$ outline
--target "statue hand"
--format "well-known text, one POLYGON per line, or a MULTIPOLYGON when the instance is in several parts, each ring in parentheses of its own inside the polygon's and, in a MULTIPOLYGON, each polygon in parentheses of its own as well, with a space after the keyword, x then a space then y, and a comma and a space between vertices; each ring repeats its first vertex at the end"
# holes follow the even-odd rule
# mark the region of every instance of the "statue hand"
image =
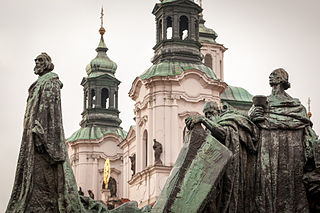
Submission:
POLYGON ((185 119, 185 121, 186 125, 189 130, 193 129, 193 128, 195 124, 200 123, 203 121, 204 116, 189 116, 189 117, 185 119))
POLYGON ((261 106, 256 106, 252 107, 249 111, 249 116, 252 121, 257 122, 263 121, 265 119, 264 116, 264 108, 261 106))

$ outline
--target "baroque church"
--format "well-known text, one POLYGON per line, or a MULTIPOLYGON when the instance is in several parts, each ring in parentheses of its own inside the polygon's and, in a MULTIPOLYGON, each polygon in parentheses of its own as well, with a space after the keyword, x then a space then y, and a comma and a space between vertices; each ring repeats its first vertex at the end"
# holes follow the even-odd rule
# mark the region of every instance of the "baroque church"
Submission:
POLYGON ((77 183, 86 195, 88 190, 92 191, 96 200, 100 200, 117 205, 117 201, 124 200, 132 200, 137 201, 140 207, 155 202, 161 191, 182 147, 184 135, 186 131, 184 121, 189 115, 201 114, 205 101, 216 101, 221 108, 237 110, 241 113, 245 113, 252 105, 252 95, 242 88, 231 86, 224 82, 224 69, 223 64, 224 52, 228 49, 216 41, 218 36, 215 31, 205 26, 201 5, 196 4, 193 0, 162 0, 154 6, 153 12, 156 22, 156 43, 154 47, 153 65, 135 79, 129 92, 129 96, 135 102, 134 109, 135 123, 128 131, 122 130, 118 107, 118 91, 120 82, 115 75, 117 65, 107 55, 107 49, 104 39, 105 30, 102 25, 99 31, 101 36, 100 41, 96 49, 97 55, 86 67, 87 76, 82 79, 81 84, 83 88, 83 109, 80 127, 67 141, 68 153, 77 183), (104 164, 108 158, 110 162, 110 177, 108 187, 104 185, 104 164))

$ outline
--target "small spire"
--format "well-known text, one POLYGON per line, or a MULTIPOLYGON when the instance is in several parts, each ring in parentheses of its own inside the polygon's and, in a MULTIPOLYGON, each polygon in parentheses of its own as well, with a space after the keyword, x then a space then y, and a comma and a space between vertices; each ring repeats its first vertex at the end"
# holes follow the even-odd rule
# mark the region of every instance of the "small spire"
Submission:
POLYGON ((310 119, 312 115, 310 108, 312 107, 310 107, 311 105, 311 100, 309 96, 308 98, 308 113, 307 114, 310 119))
POLYGON ((105 30, 103 26, 103 17, 104 15, 103 10, 103 6, 101 9, 101 17, 100 15, 101 22, 101 26, 99 30, 100 35, 103 36, 105 32, 105 30))

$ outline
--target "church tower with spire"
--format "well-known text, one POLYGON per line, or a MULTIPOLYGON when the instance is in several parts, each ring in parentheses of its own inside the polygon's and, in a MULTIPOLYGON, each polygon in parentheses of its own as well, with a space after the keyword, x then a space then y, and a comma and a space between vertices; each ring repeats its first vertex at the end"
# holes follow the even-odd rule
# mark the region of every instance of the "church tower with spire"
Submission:
POLYGON ((103 8, 101 11, 101 26, 99 30, 100 37, 100 41, 96 49, 97 55, 86 67, 87 76, 83 78, 82 82, 84 98, 83 99, 83 106, 82 119, 80 123, 81 128, 72 135, 67 141, 67 145, 71 163, 77 183, 85 193, 90 189, 94 194, 96 199, 106 201, 110 195, 104 187, 103 180, 103 172, 104 164, 107 158, 110 160, 111 170, 111 178, 117 189, 118 194, 111 196, 121 197, 122 185, 122 177, 121 172, 122 168, 122 150, 116 145, 125 138, 126 132, 120 127, 121 121, 119 117, 118 102, 118 89, 120 82, 115 76, 117 65, 108 57, 106 53, 108 49, 104 41, 105 30, 103 26, 103 8))
POLYGON ((163 0, 156 4, 152 12, 155 16, 156 23, 156 43, 154 47, 154 55, 152 61, 152 66, 135 79, 130 90, 129 95, 136 105, 134 110, 136 125, 131 127, 126 138, 119 145, 123 152, 123 196, 138 202, 140 206, 153 203, 159 195, 183 145, 183 139, 185 131, 185 118, 191 115, 202 113, 204 103, 208 101, 215 101, 220 103, 220 95, 227 85, 219 79, 213 70, 202 62, 201 46, 199 39, 200 15, 202 8, 192 0, 163 0))

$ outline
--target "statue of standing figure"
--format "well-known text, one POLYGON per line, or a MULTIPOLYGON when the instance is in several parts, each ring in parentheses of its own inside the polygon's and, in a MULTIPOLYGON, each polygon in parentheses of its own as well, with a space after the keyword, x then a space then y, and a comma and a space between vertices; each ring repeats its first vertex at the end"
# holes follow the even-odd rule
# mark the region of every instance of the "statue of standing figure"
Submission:
POLYGON ((155 163, 155 165, 162 165, 162 162, 160 158, 163 150, 162 149, 162 144, 159 142, 155 140, 157 139, 153 139, 154 143, 153 147, 154 151, 155 163))
POLYGON ((13 190, 7 208, 6 212, 71 212, 81 212, 81 206, 75 181, 69 161, 66 148, 62 122, 60 90, 63 86, 57 74, 53 73, 54 66, 49 55, 45 53, 41 53, 35 60, 35 64, 34 73, 40 77, 30 86, 24 121, 24 127, 13 190))
POLYGON ((272 92, 270 96, 266 97, 264 101, 258 101, 263 97, 258 97, 249 112, 249 117, 256 123, 260 130, 260 136, 258 153, 257 157, 255 190, 256 202, 256 207, 258 212, 316 212, 320 211, 320 163, 319 142, 316 134, 312 129, 312 123, 307 115, 305 108, 298 99, 293 98, 285 92, 290 86, 288 73, 284 69, 280 68, 273 71, 269 77, 269 83, 272 88, 272 92), (316 202, 318 206, 314 205, 316 202))

